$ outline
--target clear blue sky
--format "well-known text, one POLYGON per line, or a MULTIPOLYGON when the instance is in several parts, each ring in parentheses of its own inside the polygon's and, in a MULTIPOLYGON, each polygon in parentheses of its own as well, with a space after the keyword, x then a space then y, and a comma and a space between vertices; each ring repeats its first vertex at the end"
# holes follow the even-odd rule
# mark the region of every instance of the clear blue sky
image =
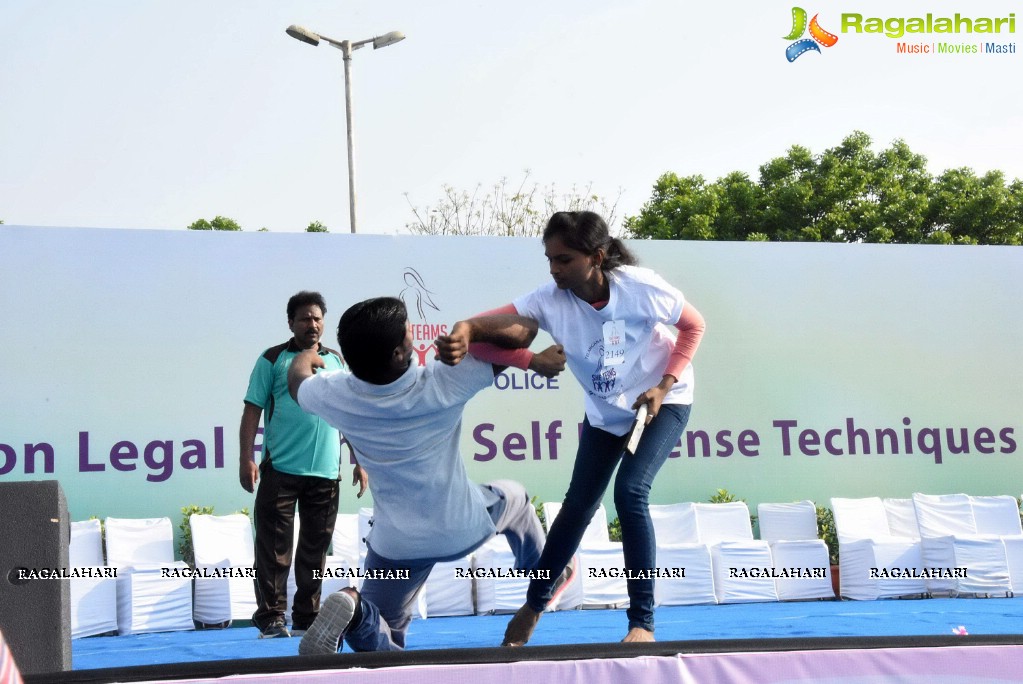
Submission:
MULTIPOLYGON (((759 165, 797 143, 819 153, 855 129, 865 130, 880 148, 899 137, 928 159, 931 172, 961 165, 1023 178, 1023 41, 1008 55, 898 55, 893 38, 838 32, 842 12, 884 17, 963 15, 1001 17, 1020 10, 1016 22, 1023 32, 1023 9, 1015 2, 815 0, 700 3, 683 0, 517 0, 513 3, 403 0, 4 0, 0 5, 0 216, 7 224, 180 229, 199 217, 230 216, 247 230, 298 231, 317 219, 337 233, 349 230, 341 52, 324 44, 314 49, 284 34, 293 22, 334 38, 356 40, 400 29, 408 40, 382 50, 355 52, 353 85, 360 232, 400 233, 411 218, 405 192, 419 207, 436 201, 444 184, 468 189, 506 177, 517 182, 528 168, 534 181, 564 189, 587 186, 612 199, 620 192, 619 215, 637 214, 658 175, 667 171, 715 178, 737 169, 755 176, 759 165), (795 3, 820 16, 821 27, 839 34, 839 44, 788 63, 783 56, 795 3)), ((912 41, 978 44, 986 39, 1016 44, 1017 34, 906 36, 912 41)))

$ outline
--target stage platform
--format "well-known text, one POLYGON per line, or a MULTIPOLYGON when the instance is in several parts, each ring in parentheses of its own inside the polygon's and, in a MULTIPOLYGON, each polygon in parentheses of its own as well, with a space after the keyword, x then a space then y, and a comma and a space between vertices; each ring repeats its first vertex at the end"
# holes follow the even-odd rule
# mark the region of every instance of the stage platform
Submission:
POLYGON ((530 644, 522 649, 497 648, 510 615, 451 617, 412 621, 408 638, 410 649, 402 653, 344 653, 334 656, 298 657, 299 638, 260 640, 254 627, 80 639, 72 641, 73 671, 26 677, 29 682, 208 681, 240 675, 245 682, 334 681, 406 681, 423 684, 433 681, 489 681, 491 674, 515 681, 641 682, 708 681, 882 681, 889 677, 921 676, 921 681, 1023 681, 1023 599, 924 599, 855 602, 841 601, 741 604, 658 608, 657 644, 620 644, 627 623, 623 610, 565 611, 545 614, 530 644), (955 634, 963 627, 968 635, 955 634))

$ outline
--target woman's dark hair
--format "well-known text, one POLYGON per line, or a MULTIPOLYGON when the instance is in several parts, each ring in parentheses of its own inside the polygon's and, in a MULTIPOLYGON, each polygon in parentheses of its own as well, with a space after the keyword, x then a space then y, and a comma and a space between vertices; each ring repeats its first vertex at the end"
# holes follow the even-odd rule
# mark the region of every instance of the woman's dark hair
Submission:
POLYGON ((363 301, 352 306, 342 315, 337 328, 337 339, 343 357, 354 375, 363 380, 372 381, 385 373, 394 349, 401 345, 406 335, 407 311, 403 301, 392 297, 380 297, 363 301))
POLYGON ((557 237, 569 248, 592 256, 600 249, 605 249, 605 254, 602 270, 609 271, 623 265, 635 265, 637 260, 620 239, 611 236, 607 225, 602 217, 592 211, 562 211, 552 214, 544 230, 542 237, 544 242, 553 237, 557 237))

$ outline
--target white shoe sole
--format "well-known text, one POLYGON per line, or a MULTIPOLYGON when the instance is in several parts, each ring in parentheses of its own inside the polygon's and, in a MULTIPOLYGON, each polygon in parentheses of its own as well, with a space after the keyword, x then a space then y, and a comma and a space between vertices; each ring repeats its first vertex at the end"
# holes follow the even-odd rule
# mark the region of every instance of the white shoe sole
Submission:
POLYGON ((299 647, 299 655, 317 655, 337 653, 340 641, 350 625, 356 610, 356 599, 346 592, 339 591, 329 595, 322 603, 318 616, 302 637, 299 647))

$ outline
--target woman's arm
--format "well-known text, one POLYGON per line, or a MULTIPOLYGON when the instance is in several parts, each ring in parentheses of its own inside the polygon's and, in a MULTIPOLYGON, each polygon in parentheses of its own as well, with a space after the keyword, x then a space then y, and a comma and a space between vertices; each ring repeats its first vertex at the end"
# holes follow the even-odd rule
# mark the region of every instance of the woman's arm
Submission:
POLYGON ((647 404, 648 414, 647 423, 657 415, 665 396, 691 361, 701 341, 705 328, 705 322, 701 314, 690 304, 686 303, 676 325, 679 331, 675 346, 669 357, 661 382, 639 395, 631 408, 636 409, 643 404, 647 404))
MULTIPOLYGON (((535 355, 527 347, 511 348, 503 347, 493 343, 468 341, 467 345, 468 352, 478 359, 503 369, 509 366, 525 370, 530 370, 549 378, 557 375, 565 369, 566 359, 561 345, 553 345, 535 355)), ((512 303, 481 313, 465 322, 459 322, 452 330, 452 335, 437 342, 440 360, 449 365, 455 365, 464 354, 458 355, 453 348, 460 347, 463 342, 453 343, 451 338, 464 333, 463 323, 467 323, 470 330, 486 317, 518 315, 518 311, 512 303)))
POLYGON ((677 380, 694 357, 705 330, 705 320, 696 308, 687 302, 678 321, 675 325, 679 331, 675 346, 669 357, 665 371, 665 375, 671 375, 677 380))
POLYGON ((466 352, 483 361, 502 366, 512 366, 523 369, 527 368, 533 357, 527 346, 515 348, 505 348, 489 342, 472 341, 466 334, 465 324, 469 324, 470 331, 478 319, 491 316, 519 315, 513 304, 508 304, 501 307, 478 314, 467 321, 460 321, 453 326, 451 335, 439 338, 437 342, 438 356, 443 363, 450 365, 456 365, 466 352))

